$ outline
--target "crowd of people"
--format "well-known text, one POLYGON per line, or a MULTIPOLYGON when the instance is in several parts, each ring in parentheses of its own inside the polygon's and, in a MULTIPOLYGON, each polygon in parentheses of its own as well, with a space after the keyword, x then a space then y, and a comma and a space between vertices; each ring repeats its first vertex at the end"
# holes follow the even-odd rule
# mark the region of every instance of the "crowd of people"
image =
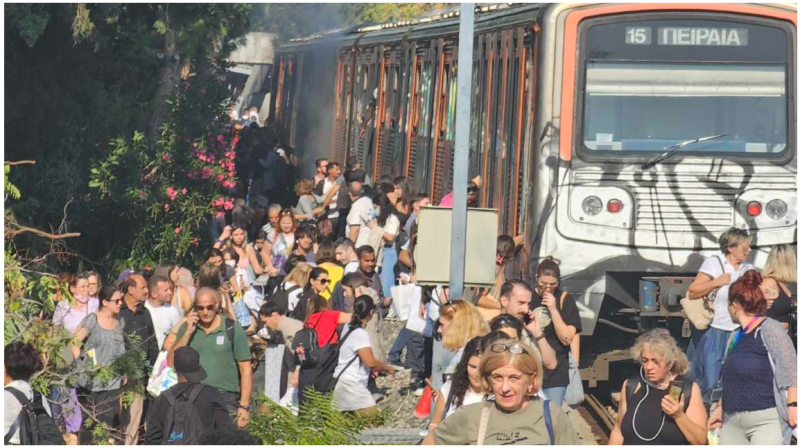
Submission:
MULTIPOLYGON (((166 260, 153 269, 127 269, 107 286, 94 271, 66 278, 71 297, 60 297, 52 321, 74 336, 63 352, 65 360, 87 366, 108 365, 131 351, 133 334, 147 365, 142 379, 113 374, 98 377, 83 373, 74 386, 54 385, 44 401, 68 444, 91 443, 92 431, 83 421, 91 417, 119 435, 114 442, 129 444, 201 444, 229 434, 247 426, 256 403, 266 400, 302 414, 308 388, 332 393, 335 409, 370 416, 385 395, 375 378, 410 370, 409 392, 422 397, 425 388, 437 383, 425 444, 580 444, 563 404, 576 404, 569 389, 581 386, 576 364, 580 356, 581 319, 575 299, 562 288, 559 264, 550 257, 539 261, 532 284, 525 281, 518 265, 523 237, 498 236, 494 286, 467 289, 463 297, 449 297, 447 287, 420 287, 419 318, 427 322, 424 330, 403 327, 397 335, 385 322, 401 320, 395 301, 401 301, 399 285, 415 287, 419 209, 432 203, 428 193, 415 191, 405 177, 371 179, 353 156, 344 165, 323 158, 316 160, 314 178, 297 179, 297 160, 278 132, 260 125, 251 113, 231 124, 243 134, 236 149, 238 181, 235 208, 225 217, 208 219, 210 244, 196 272, 166 260), (122 401, 121 393, 131 381, 146 386, 147 392, 122 401), (441 348, 447 366, 441 379, 434 370, 433 347, 441 348)), ((734 228, 720 237, 721 254, 705 260, 689 290, 689 299, 713 299, 713 317, 707 330, 695 330, 686 355, 666 330, 654 330, 640 336, 630 351, 642 370, 623 385, 617 423, 608 442, 623 444, 705 444, 718 433, 720 444, 788 444, 796 423, 796 350, 789 335, 796 293, 796 255, 792 247, 775 246, 761 274, 749 263, 750 235, 734 228)), ((20 429, 13 426, 23 404, 8 386, 34 399, 28 379, 42 366, 30 344, 14 343, 5 347, 5 442, 20 443, 20 429)), ((476 205, 481 178, 469 182, 468 204, 476 205)), ((438 205, 452 206, 452 194, 447 194, 438 205)))

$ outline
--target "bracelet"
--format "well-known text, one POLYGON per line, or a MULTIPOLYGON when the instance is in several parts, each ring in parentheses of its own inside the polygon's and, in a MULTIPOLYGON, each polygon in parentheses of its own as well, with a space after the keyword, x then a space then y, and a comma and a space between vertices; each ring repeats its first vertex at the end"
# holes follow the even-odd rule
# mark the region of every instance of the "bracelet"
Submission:
POLYGON ((541 336, 537 337, 535 337, 535 340, 538 341, 544 339, 545 337, 544 332, 541 336))
POLYGON ((797 407, 797 402, 789 402, 788 404, 787 402, 787 407, 797 407))
POLYGON ((249 404, 248 406, 244 406, 244 405, 239 404, 236 406, 240 409, 243 409, 249 412, 250 408, 249 410, 249 404))

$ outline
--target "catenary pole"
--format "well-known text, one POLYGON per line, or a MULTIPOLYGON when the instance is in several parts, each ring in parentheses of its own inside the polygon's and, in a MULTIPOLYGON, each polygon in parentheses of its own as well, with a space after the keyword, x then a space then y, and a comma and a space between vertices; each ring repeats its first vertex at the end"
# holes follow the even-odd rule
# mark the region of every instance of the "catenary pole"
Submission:
POLYGON ((451 248, 449 285, 451 298, 458 298, 463 297, 465 270, 467 207, 468 159, 469 147, 472 73, 474 30, 474 19, 475 3, 462 3, 460 10, 459 41, 457 79, 456 118, 456 129, 454 164, 451 248))
MULTIPOLYGON (((450 264, 449 298, 458 298, 463 297, 465 270, 466 218, 467 208, 468 147, 469 143, 473 49, 474 33, 474 17, 475 3, 461 3, 460 14, 457 86, 455 158, 454 163, 452 225, 450 264)), ((452 360, 454 353, 444 349, 440 340, 433 339, 432 375, 434 388, 440 391, 444 371, 452 360)))

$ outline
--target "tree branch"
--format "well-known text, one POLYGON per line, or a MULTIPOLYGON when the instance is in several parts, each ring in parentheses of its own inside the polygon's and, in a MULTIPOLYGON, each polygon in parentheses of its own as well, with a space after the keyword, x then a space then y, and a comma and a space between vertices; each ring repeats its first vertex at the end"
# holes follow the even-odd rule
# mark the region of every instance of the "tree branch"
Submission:
POLYGON ((59 234, 54 234, 37 229, 25 226, 15 223, 11 224, 17 227, 17 229, 6 229, 6 237, 12 237, 23 233, 30 232, 42 237, 51 239, 52 240, 58 240, 66 238, 74 237, 78 237, 82 234, 79 232, 75 232, 59 234))
POLYGON ((34 160, 23 160, 19 161, 4 161, 5 165, 13 166, 27 164, 34 164, 37 162, 34 160))

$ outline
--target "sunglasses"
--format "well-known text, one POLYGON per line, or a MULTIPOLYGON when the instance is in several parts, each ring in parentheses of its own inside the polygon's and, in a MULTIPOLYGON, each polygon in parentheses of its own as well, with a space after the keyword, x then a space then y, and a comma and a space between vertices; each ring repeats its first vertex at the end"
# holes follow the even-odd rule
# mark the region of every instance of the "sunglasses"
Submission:
POLYGON ((514 355, 518 355, 523 353, 527 353, 525 349, 521 345, 517 344, 508 344, 496 343, 491 345, 490 350, 495 353, 501 353, 507 351, 514 355))
POLYGON ((321 282, 320 283, 324 285, 329 283, 331 281, 328 279, 321 279, 317 281, 321 282))
POLYGON ((291 215, 294 213, 290 210, 282 210, 279 214, 279 216, 284 216, 291 215))
POLYGON ((215 310, 216 306, 217 305, 212 305, 204 307, 202 306, 197 305, 193 308, 195 308, 195 310, 199 312, 204 310, 213 311, 215 310))
POLYGON ((118 304, 122 303, 123 299, 117 299, 113 300, 109 300, 107 301, 113 304, 118 304))

